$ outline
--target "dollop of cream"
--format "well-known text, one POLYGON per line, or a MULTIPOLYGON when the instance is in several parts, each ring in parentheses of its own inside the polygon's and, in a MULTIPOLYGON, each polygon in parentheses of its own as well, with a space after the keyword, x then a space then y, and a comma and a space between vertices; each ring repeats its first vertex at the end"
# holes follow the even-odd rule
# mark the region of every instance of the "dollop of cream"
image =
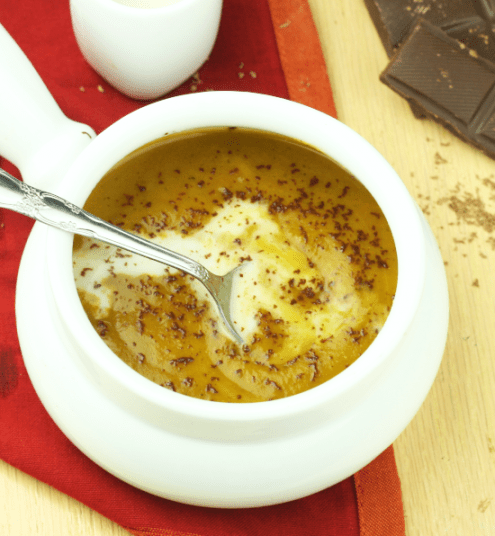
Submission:
MULTIPOLYGON (((231 306, 235 322, 247 345, 258 330, 260 315, 269 313, 274 321, 282 321, 289 336, 284 344, 289 344, 294 355, 303 353, 311 347, 316 337, 324 337, 337 332, 352 318, 359 317, 361 306, 359 295, 352 291, 354 284, 352 277, 344 268, 343 255, 339 265, 338 251, 334 253, 336 262, 330 263, 311 259, 306 255, 301 239, 286 232, 280 223, 271 217, 265 205, 254 205, 245 200, 224 206, 208 224, 194 234, 186 235, 165 229, 150 240, 195 260, 214 273, 223 275, 242 263, 243 267, 236 279, 231 306)), ((134 277, 144 275, 159 276, 175 272, 163 264, 103 244, 97 249, 89 239, 73 255, 75 283, 98 308, 98 318, 105 318, 109 312, 111 291, 105 284, 105 279, 115 274, 124 274, 134 277)), ((209 299, 208 293, 200 283, 191 278, 191 284, 199 298, 209 299)))

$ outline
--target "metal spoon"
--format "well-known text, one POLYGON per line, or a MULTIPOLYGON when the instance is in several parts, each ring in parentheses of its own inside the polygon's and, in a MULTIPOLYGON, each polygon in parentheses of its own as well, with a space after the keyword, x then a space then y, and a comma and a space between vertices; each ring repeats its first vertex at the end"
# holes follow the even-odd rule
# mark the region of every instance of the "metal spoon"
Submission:
POLYGON ((196 261, 128 232, 97 217, 54 194, 32 187, 20 181, 0 168, 0 207, 9 209, 32 218, 43 223, 68 232, 96 239, 159 262, 185 272, 194 277, 204 285, 216 304, 224 324, 228 331, 239 344, 245 344, 235 326, 231 314, 231 303, 233 279, 242 265, 238 266, 223 276, 214 274, 196 261))

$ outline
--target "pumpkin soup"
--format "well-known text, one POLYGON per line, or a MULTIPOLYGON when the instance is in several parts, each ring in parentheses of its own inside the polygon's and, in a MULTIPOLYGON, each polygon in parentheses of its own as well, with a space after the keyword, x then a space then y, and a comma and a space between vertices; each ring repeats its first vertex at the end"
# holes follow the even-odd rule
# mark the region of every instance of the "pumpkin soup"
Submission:
POLYGON ((165 388, 198 398, 226 402, 255 402, 290 396, 321 384, 351 365, 370 345, 386 321, 397 285, 397 255, 389 226, 377 203, 360 182, 322 153, 295 140, 256 130, 224 127, 168 135, 141 148, 122 160, 101 179, 83 208, 112 223, 199 261, 214 273, 223 274, 240 264, 245 264, 236 283, 234 319, 245 341, 243 347, 232 340, 217 316, 217 310, 202 285, 187 274, 88 238, 75 237, 73 260, 76 283, 85 310, 96 331, 114 353, 137 372, 165 388))

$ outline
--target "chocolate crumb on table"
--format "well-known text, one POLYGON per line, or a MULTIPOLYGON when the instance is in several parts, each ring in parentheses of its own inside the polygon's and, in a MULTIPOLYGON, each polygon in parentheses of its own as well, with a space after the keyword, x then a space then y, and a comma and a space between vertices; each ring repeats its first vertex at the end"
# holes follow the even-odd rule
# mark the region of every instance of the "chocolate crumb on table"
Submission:
POLYGON ((456 214, 458 220, 466 223, 469 225, 475 225, 481 228, 488 233, 495 231, 495 215, 487 211, 485 204, 480 197, 466 192, 462 198, 454 194, 440 199, 436 202, 440 205, 447 203, 449 208, 456 214))

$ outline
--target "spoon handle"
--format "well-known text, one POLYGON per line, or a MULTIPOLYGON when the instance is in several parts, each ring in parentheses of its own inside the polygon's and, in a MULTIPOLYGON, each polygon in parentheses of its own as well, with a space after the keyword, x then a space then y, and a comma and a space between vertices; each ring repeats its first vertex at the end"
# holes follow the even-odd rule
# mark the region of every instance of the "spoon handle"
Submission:
POLYGON ((137 236, 107 222, 93 215, 64 199, 51 193, 30 186, 18 180, 4 170, 0 169, 0 207, 9 209, 61 230, 96 239, 167 265, 190 274, 207 286, 210 280, 214 275, 196 261, 137 236))

